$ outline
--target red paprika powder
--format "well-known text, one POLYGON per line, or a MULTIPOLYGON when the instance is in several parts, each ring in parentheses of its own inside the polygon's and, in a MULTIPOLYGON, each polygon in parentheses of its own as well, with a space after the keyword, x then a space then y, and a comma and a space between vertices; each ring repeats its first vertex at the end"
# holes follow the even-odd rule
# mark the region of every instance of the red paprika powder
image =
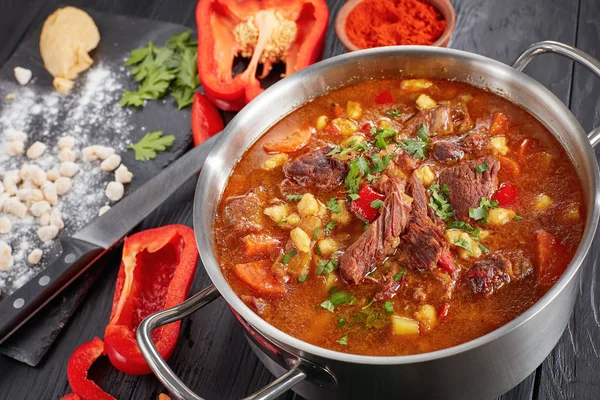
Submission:
POLYGON ((438 10, 425 1, 421 0, 365 0, 357 5, 348 16, 345 28, 348 39, 360 48, 366 48, 396 45, 429 45, 436 41, 442 34, 446 26, 446 22, 438 10))

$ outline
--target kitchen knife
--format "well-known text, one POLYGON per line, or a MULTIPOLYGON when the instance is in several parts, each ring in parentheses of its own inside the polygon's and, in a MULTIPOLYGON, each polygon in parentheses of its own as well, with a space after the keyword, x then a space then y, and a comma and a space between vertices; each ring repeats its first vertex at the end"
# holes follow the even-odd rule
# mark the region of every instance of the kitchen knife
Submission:
POLYGON ((186 153, 152 179, 116 204, 106 213, 93 221, 71 237, 62 237, 58 239, 62 246, 62 251, 55 261, 0 303, 0 344, 79 276, 97 259, 135 227, 176 190, 201 168, 216 140, 214 135, 213 137, 186 153))

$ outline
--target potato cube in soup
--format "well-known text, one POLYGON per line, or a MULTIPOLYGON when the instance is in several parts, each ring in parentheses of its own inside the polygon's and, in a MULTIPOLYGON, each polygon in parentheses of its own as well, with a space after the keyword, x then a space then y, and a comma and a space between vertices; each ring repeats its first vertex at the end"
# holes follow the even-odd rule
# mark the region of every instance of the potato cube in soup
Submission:
POLYGON ((325 257, 329 256, 336 251, 339 247, 338 245, 333 239, 329 238, 324 238, 326 239, 319 240, 317 244, 318 255, 319 254, 325 257))
POLYGON ((317 118, 316 124, 315 126, 317 130, 321 131, 325 129, 329 120, 327 116, 323 115, 322 115, 317 118))
POLYGON ((422 110, 426 110, 431 109, 437 106, 437 102, 434 100, 429 96, 425 94, 421 94, 417 99, 416 101, 416 105, 422 110))
POLYGON ((435 178, 435 174, 431 168, 431 167, 426 165, 414 171, 414 173, 424 186, 427 187, 431 185, 434 182, 435 178))
POLYGON ((308 253, 311 247, 311 240, 308 234, 298 227, 295 227, 290 233, 290 237, 296 249, 301 252, 308 253))
POLYGON ((348 210, 346 205, 346 201, 344 200, 338 200, 338 203, 340 207, 340 212, 338 213, 331 213, 331 220, 341 225, 346 225, 351 222, 352 216, 348 210))
POLYGON ((541 211, 547 208, 552 205, 553 201, 552 198, 545 194, 540 194, 537 198, 533 206, 535 210, 540 211, 541 211))
POLYGON ((289 159, 288 155, 284 153, 280 153, 272 156, 267 159, 262 167, 266 170, 273 170, 284 165, 289 159))
POLYGON ((580 205, 578 204, 569 204, 566 208, 564 212, 564 216, 566 220, 577 223, 581 220, 580 205))
POLYGON ((289 212, 289 206, 286 204, 279 204, 277 205, 271 206, 264 209, 264 214, 270 217, 275 223, 280 223, 288 216, 289 212))
POLYGON ((492 147, 492 151, 494 154, 498 154, 503 156, 506 155, 509 151, 509 149, 507 145, 507 138, 502 136, 491 138, 490 143, 492 147))
POLYGON ((304 218, 307 216, 317 215, 320 209, 318 200, 311 193, 307 193, 302 196, 302 198, 297 205, 298 211, 301 217, 304 218))
POLYGON ((346 107, 346 113, 349 118, 356 120, 360 119, 362 115, 362 108, 360 104, 360 103, 353 101, 348 101, 346 107))
POLYGON ((499 207, 488 211, 488 220, 487 218, 488 223, 492 225, 499 226, 503 225, 515 219, 516 215, 516 212, 512 210, 499 207))
POLYGON ((426 326, 428 330, 431 329, 437 325, 437 311, 434 306, 429 304, 425 304, 420 306, 415 314, 415 317, 421 324, 426 326))
POLYGON ((434 85, 431 81, 424 79, 409 79, 407 80, 403 80, 401 84, 401 88, 405 90, 417 91, 420 90, 426 89, 434 85))
POLYGON ((353 121, 349 119, 345 118, 336 118, 331 121, 333 125, 337 127, 340 131, 342 135, 351 135, 357 132, 358 128, 357 124, 353 121))
POLYGON ((419 335, 419 323, 413 319, 394 315, 391 317, 392 327, 392 332, 394 336, 419 335))

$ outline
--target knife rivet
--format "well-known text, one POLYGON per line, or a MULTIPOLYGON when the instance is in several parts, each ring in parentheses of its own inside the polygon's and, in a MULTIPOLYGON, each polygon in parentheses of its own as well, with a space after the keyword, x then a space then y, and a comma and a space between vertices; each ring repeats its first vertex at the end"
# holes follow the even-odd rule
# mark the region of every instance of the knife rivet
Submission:
POLYGON ((76 257, 74 254, 69 254, 65 256, 64 261, 69 264, 75 261, 76 257))
POLYGON ((42 276, 39 280, 38 282, 40 286, 47 286, 50 281, 50 277, 48 276, 42 276))
POLYGON ((13 307, 17 309, 21 308, 25 304, 25 300, 22 298, 17 298, 13 303, 13 307))

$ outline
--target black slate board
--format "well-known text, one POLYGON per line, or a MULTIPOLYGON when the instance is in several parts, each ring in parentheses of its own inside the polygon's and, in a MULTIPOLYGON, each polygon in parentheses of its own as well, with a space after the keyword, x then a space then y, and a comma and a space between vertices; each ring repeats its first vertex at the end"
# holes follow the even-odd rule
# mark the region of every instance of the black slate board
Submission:
MULTIPOLYGON (((128 141, 135 142, 148 132, 159 130, 177 136, 174 144, 168 151, 161 153, 151 162, 136 162, 132 151, 121 151, 122 162, 134 173, 134 179, 126 188, 126 195, 141 186, 187 150, 191 146, 190 123, 190 108, 178 111, 174 100, 166 96, 164 101, 150 101, 143 109, 134 109, 127 119, 127 124, 133 128, 127 135, 122 132, 112 132, 105 136, 97 138, 99 142, 116 145, 128 141)), ((47 307, 0 346, 1 353, 33 366, 38 364, 84 297, 106 263, 100 260, 96 266, 50 303, 47 307)), ((87 10, 97 24, 102 39, 98 47, 93 51, 94 67, 101 64, 119 72, 118 79, 125 87, 134 90, 136 84, 121 68, 128 52, 135 48, 146 45, 149 40, 160 46, 173 34, 189 29, 180 25, 87 10)), ((0 69, 0 92, 3 96, 12 92, 18 93, 22 89, 15 83, 13 67, 20 66, 32 69, 34 79, 27 85, 42 94, 54 92, 51 76, 45 70, 39 52, 39 38, 41 27, 30 32, 0 69)), ((86 78, 87 72, 80 75, 72 92, 77 94, 86 78)), ((78 229, 66 220, 66 229, 60 233, 70 235, 78 229)), ((29 144, 36 140, 36 132, 34 128, 29 133, 29 144)), ((51 262, 56 254, 43 257, 46 263, 51 262)), ((55 129, 58 137, 63 129, 59 124, 55 129)), ((46 137, 42 141, 49 144, 53 142, 46 137)), ((61 116, 65 114, 70 110, 61 110, 61 116)), ((9 295, 4 301, 13 301, 9 295)))

